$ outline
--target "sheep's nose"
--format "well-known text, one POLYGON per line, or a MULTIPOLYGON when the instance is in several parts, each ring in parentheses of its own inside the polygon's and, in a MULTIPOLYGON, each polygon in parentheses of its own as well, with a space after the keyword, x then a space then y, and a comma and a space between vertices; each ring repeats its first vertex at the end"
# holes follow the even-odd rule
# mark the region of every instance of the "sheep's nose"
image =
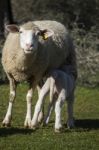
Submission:
POLYGON ((33 44, 26 43, 26 47, 29 49, 33 47, 33 44))

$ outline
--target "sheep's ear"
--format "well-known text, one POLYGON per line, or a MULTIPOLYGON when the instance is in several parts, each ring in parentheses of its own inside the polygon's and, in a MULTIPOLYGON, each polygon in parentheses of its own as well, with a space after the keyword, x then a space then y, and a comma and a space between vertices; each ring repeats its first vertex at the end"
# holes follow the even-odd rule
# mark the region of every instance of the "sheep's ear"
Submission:
POLYGON ((46 40, 54 34, 55 33, 51 30, 45 29, 46 30, 41 30, 41 36, 42 36, 44 40, 46 40))
POLYGON ((6 25, 6 26, 5 28, 7 32, 16 33, 14 32, 19 32, 19 27, 18 26, 13 24, 14 25, 6 25))

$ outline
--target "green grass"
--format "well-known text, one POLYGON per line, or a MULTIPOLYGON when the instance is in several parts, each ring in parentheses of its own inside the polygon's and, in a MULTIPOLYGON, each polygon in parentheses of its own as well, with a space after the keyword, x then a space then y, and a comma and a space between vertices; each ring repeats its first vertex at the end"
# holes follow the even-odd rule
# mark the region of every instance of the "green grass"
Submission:
MULTIPOLYGON (((27 85, 25 83, 24 85, 20 84, 18 87, 16 100, 14 104, 12 126, 11 128, 3 128, 1 124, 0 130, 0 150, 99 150, 99 87, 95 88, 93 88, 77 87, 76 91, 75 102, 74 112, 76 121, 76 125, 75 129, 69 130, 64 126, 64 130, 63 132, 58 134, 54 133, 54 115, 52 115, 49 125, 46 127, 41 127, 41 126, 35 131, 30 130, 28 129, 24 129, 23 125, 25 117, 26 109, 26 102, 25 97, 27 89, 27 85)), ((9 86, 7 85, 4 85, 0 86, 0 125, 1 123, 2 125, 2 120, 6 112, 7 107, 8 103, 9 91, 9 86)), ((65 112, 65 108, 66 106, 63 107, 62 118, 64 124, 66 117, 65 112)), ((34 95, 33 107, 33 109, 37 98, 37 93, 36 91, 34 95)))

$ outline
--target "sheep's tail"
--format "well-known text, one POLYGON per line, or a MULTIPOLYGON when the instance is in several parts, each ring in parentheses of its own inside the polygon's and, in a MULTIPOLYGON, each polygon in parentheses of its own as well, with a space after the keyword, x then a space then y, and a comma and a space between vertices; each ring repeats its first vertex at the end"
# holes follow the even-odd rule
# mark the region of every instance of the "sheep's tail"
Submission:
MULTIPOLYGON (((77 74, 77 61, 76 54, 75 47, 73 43, 73 39, 72 41, 71 37, 68 37, 68 50, 69 54, 68 52, 68 58, 67 56, 64 62, 64 64, 62 64, 62 66, 60 68, 64 65, 69 65, 70 66, 71 65, 72 66, 70 70, 73 75, 76 81, 77 76, 78 72, 77 74)), ((63 69, 65 68, 61 69, 65 72, 67 71, 63 69)))

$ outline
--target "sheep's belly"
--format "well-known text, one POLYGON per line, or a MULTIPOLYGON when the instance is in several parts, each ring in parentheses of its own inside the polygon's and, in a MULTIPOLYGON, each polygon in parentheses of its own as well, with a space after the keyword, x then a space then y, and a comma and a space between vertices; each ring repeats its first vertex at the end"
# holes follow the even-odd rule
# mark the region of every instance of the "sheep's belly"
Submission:
POLYGON ((31 74, 27 74, 22 72, 16 72, 14 73, 13 71, 12 75, 14 79, 18 82, 27 81, 32 75, 31 74))

